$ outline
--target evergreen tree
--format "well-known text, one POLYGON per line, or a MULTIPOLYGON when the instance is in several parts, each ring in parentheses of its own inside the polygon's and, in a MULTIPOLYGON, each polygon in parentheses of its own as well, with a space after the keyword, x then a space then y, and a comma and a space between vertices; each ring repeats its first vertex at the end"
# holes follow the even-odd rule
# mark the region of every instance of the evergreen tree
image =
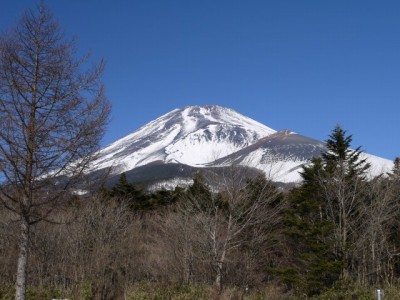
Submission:
POLYGON ((173 204, 179 201, 179 200, 182 196, 183 192, 183 188, 176 186, 174 190, 167 190, 163 189, 155 191, 149 195, 150 199, 149 201, 152 203, 153 208, 156 208, 165 206, 173 204))
POLYGON ((350 149, 352 139, 352 135, 347 135, 347 132, 337 125, 329 136, 329 140, 326 140, 327 151, 322 154, 322 159, 324 164, 324 168, 326 172, 330 173, 330 175, 334 174, 338 169, 345 174, 347 178, 354 178, 354 176, 364 176, 365 172, 370 166, 365 159, 361 159, 360 156, 362 154, 361 147, 358 147, 354 150, 350 149))
POLYGON ((318 158, 313 159, 309 165, 304 166, 301 175, 303 179, 302 185, 291 192, 288 198, 288 209, 285 216, 289 241, 293 248, 293 256, 292 265, 287 271, 282 273, 286 279, 310 295, 320 292, 323 288, 332 285, 339 277, 346 278, 353 258, 352 245, 358 240, 357 229, 361 224, 362 214, 360 204, 363 199, 363 187, 365 183, 365 173, 369 166, 365 160, 361 158, 360 146, 354 150, 350 149, 352 136, 347 134, 340 126, 336 126, 326 142, 327 150, 318 158))
POLYGON ((291 264, 288 269, 281 269, 277 271, 281 279, 310 296, 318 293, 330 286, 339 278, 341 267, 341 262, 336 259, 334 252, 334 223, 328 219, 325 213, 325 204, 323 199, 320 194, 318 184, 318 178, 324 170, 321 158, 315 158, 309 166, 304 166, 302 173, 303 182, 301 186, 293 189, 287 197, 288 205, 284 218, 285 230, 292 252, 290 256, 291 264))
POLYGON ((134 211, 139 210, 148 210, 153 208, 150 198, 145 192, 143 188, 133 185, 128 182, 126 174, 122 173, 119 178, 118 182, 116 184, 109 192, 109 196, 117 199, 121 201, 126 201, 131 209, 134 211))
POLYGON ((216 197, 213 195, 205 179, 202 174, 196 173, 193 178, 193 182, 188 188, 186 192, 186 199, 196 203, 195 207, 201 211, 212 211, 214 207, 214 201, 216 197))
POLYGON ((396 157, 394 160, 394 165, 391 173, 389 173, 389 177, 394 180, 400 180, 400 157, 396 157))
MULTIPOLYGON (((266 197, 275 198, 276 200, 280 199, 280 194, 277 189, 273 182, 267 180, 264 174, 262 174, 252 178, 247 179, 244 190, 243 192, 246 194, 246 198, 248 198, 250 203, 255 201, 260 198, 268 198, 266 197)), ((270 205, 273 205, 274 201, 271 201, 270 205)))
POLYGON ((352 262, 352 247, 360 236, 357 236, 358 228, 362 222, 363 214, 361 207, 361 202, 364 201, 365 191, 363 188, 366 184, 366 172, 370 166, 365 159, 360 158, 362 153, 359 146, 354 151, 350 148, 352 140, 352 136, 347 134, 340 126, 336 126, 326 143, 328 151, 322 154, 323 173, 319 176, 318 187, 321 192, 321 195, 326 205, 325 211, 329 219, 334 223, 336 244, 335 249, 337 258, 343 261, 343 265, 341 275, 342 279, 348 277, 352 262))
POLYGON ((130 197, 133 193, 134 195, 134 187, 130 184, 129 183, 127 179, 126 173, 122 173, 119 178, 118 182, 114 185, 110 192, 110 196, 115 197, 119 197, 123 198, 130 197))

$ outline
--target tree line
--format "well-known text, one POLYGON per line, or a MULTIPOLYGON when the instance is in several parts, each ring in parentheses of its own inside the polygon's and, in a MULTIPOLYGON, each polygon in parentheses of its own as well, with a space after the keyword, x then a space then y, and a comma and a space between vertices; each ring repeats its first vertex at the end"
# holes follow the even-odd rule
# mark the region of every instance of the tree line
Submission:
MULTIPOLYGON (((399 198, 400 180, 399 158, 395 160, 393 171, 374 178, 368 177, 368 164, 363 158, 359 148, 352 150, 350 146, 352 137, 337 125, 326 142, 328 150, 303 167, 301 184, 287 190, 277 186, 262 174, 250 177, 246 169, 232 166, 219 173, 195 174, 191 185, 185 188, 148 192, 142 187, 129 183, 123 173, 116 185, 109 189, 100 189, 84 196, 71 195, 63 210, 56 213, 57 225, 45 221, 32 227, 31 252, 28 274, 31 286, 86 299, 115 299, 124 297, 136 284, 145 282, 163 285, 205 285, 221 291, 227 288, 262 290, 271 285, 278 287, 281 295, 289 294, 293 297, 317 297, 340 283, 369 288, 379 286, 395 286, 400 276, 398 231, 400 212, 399 198)), ((11 213, 2 209, 0 263, 2 270, 0 281, 11 285, 15 277, 16 249, 18 242, 14 234, 18 229, 11 213)))

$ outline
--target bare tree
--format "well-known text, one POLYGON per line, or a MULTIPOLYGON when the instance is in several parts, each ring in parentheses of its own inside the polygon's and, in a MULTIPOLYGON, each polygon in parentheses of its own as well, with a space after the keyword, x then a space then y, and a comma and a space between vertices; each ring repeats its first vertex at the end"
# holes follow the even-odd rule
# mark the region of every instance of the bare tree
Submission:
POLYGON ((399 190, 399 179, 398 158, 394 162, 394 167, 389 176, 381 176, 374 178, 368 182, 368 193, 364 196, 364 200, 360 209, 360 213, 363 217, 358 233, 359 237, 357 241, 355 257, 358 261, 357 277, 359 282, 363 284, 375 284, 384 282, 387 284, 392 284, 396 273, 395 269, 398 264, 400 253, 398 239, 399 217, 400 213, 399 190))
POLYGON ((110 108, 105 96, 103 87, 99 81, 104 66, 104 62, 84 70, 87 65, 89 56, 76 60, 76 51, 75 40, 67 41, 48 8, 41 6, 36 10, 27 10, 17 26, 1 37, 0 44, 0 201, 6 208, 15 213, 20 222, 20 236, 15 299, 25 299, 26 281, 26 272, 28 260, 30 229, 32 225, 42 220, 50 220, 53 211, 64 201, 63 197, 69 189, 73 188, 91 160, 104 131, 110 108))
POLYGON ((200 260, 196 256, 196 245, 201 238, 200 232, 196 228, 195 223, 191 221, 191 215, 184 209, 178 213, 173 211, 169 212, 159 220, 161 229, 160 232, 163 238, 158 238, 157 240, 164 254, 162 257, 170 260, 171 262, 167 261, 168 269, 168 274, 171 279, 176 274, 177 280, 185 284, 189 284, 192 283, 195 272, 199 273, 199 268, 195 269, 195 263, 200 260))
MULTIPOLYGON (((351 245, 355 243, 359 227, 364 216, 360 210, 365 192, 366 184, 366 172, 370 166, 364 158, 362 160, 360 146, 354 150, 350 149, 352 138, 347 132, 337 125, 334 129, 326 142, 328 151, 322 153, 322 163, 323 167, 316 168, 317 175, 315 178, 318 186, 319 194, 325 202, 324 209, 328 220, 332 221, 334 225, 334 234, 336 241, 335 250, 337 257, 343 261, 343 265, 341 273, 342 278, 349 278, 349 267, 351 267, 352 249, 351 245)), ((304 170, 312 170, 308 167, 303 167, 304 170)))
POLYGON ((354 247, 350 246, 355 244, 357 239, 362 237, 359 236, 360 226, 362 226, 365 212, 362 208, 364 197, 367 184, 362 177, 353 177, 349 179, 343 168, 339 168, 329 174, 330 178, 326 178, 326 174, 318 178, 319 182, 320 194, 326 203, 325 208, 325 213, 328 219, 334 223, 335 250, 336 254, 344 263, 341 274, 342 279, 349 277, 349 269, 351 266, 351 261, 354 254, 354 247))
POLYGON ((213 282, 218 289, 222 288, 223 275, 226 269, 226 265, 235 251, 246 245, 250 245, 254 240, 266 236, 278 221, 278 213, 281 207, 277 200, 279 195, 278 191, 272 183, 265 179, 264 175, 251 177, 240 167, 233 166, 224 169, 223 174, 213 183, 218 185, 218 193, 210 193, 206 191, 193 193, 188 193, 187 198, 182 201, 179 209, 185 221, 189 216, 192 227, 196 229, 195 245, 191 245, 197 256, 202 252, 204 260, 209 260, 214 274, 213 282))
POLYGON ((357 273, 359 282, 363 284, 376 284, 384 282, 390 284, 393 271, 393 264, 399 254, 396 245, 391 239, 391 228, 397 220, 400 208, 397 194, 395 194, 395 187, 394 182, 380 177, 369 182, 368 188, 368 195, 363 203, 362 211, 363 219, 360 227, 358 240, 356 246, 356 256, 360 261, 357 273))
POLYGON ((73 281, 78 285, 86 282, 90 284, 91 299, 119 299, 130 273, 138 266, 135 262, 133 257, 137 255, 137 250, 136 248, 139 244, 136 238, 137 225, 134 221, 134 215, 129 211, 129 207, 124 203, 120 201, 106 200, 98 196, 90 197, 87 202, 83 203, 77 214, 76 222, 72 223, 65 234, 67 242, 67 252, 63 255, 73 276, 73 281))

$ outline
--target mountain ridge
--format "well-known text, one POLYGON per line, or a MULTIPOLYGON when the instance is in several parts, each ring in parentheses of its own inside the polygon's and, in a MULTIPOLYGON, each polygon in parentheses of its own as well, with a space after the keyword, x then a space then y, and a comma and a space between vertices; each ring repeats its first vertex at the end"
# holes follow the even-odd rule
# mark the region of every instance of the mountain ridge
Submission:
MULTIPOLYGON (((98 152, 98 157, 92 165, 91 171, 97 171, 103 169, 110 169, 113 176, 156 162, 159 168, 168 164, 180 164, 189 166, 197 169, 222 167, 230 165, 238 165, 257 169, 265 173, 267 177, 275 181, 292 183, 301 180, 299 172, 302 165, 308 162, 312 157, 320 155, 326 148, 324 142, 304 136, 287 129, 278 131, 239 113, 230 108, 214 105, 204 106, 187 106, 181 109, 175 109, 144 125, 135 131, 109 145, 98 152)), ((390 171, 393 165, 391 161, 373 155, 363 154, 373 167, 372 176, 377 175, 378 171, 390 171)))

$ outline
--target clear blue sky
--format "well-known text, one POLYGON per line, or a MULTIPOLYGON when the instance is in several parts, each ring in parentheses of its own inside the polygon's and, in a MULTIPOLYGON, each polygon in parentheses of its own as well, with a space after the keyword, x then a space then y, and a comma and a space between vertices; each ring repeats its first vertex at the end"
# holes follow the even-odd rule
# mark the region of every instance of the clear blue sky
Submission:
MULTIPOLYGON (((92 50, 95 58, 104 57, 108 63, 103 79, 109 99, 113 105, 112 118, 102 145, 113 142, 172 109, 193 105, 214 104, 230 107, 276 130, 289 129, 313 138, 326 140, 335 125, 339 124, 353 136, 353 147, 360 146, 369 153, 391 159, 400 156, 400 1, 338 0, 325 1, 291 0, 260 1, 176 0, 86 0, 52 1, 46 2, 68 35, 78 37, 80 51, 92 50)), ((35 0, 18 0, 1 2, 0 32, 16 23, 24 9, 34 7, 35 0)))

